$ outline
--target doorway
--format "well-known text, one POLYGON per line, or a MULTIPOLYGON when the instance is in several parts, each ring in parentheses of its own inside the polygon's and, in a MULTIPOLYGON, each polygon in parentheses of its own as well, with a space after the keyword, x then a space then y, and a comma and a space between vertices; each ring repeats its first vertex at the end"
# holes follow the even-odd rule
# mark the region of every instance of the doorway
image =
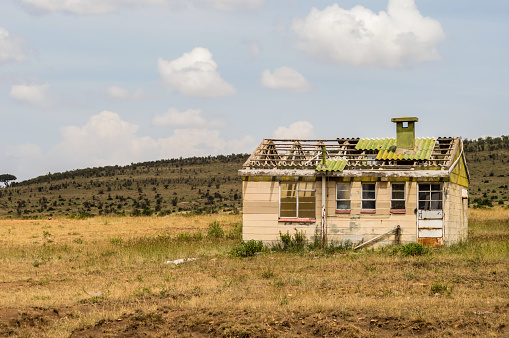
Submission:
POLYGON ((427 246, 439 246, 443 245, 444 227, 443 196, 443 187, 441 183, 418 183, 418 204, 417 219, 418 243, 427 246))

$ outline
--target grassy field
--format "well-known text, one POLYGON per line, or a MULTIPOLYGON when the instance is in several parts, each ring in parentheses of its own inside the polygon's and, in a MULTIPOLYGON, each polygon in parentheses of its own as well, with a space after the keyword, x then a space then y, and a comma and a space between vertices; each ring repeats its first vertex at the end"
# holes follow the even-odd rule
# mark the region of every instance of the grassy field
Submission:
POLYGON ((503 208, 470 210, 469 242, 419 253, 389 247, 373 250, 324 252, 320 250, 303 250, 299 252, 269 251, 246 258, 233 257, 227 253, 240 244, 241 216, 233 215, 142 217, 99 217, 83 220, 62 219, 44 220, 0 220, 0 336, 50 337, 131 336, 223 336, 227 337, 336 336, 366 337, 373 336, 504 336, 509 334, 509 209, 503 208), (184 258, 192 258, 180 264, 168 262, 184 258))

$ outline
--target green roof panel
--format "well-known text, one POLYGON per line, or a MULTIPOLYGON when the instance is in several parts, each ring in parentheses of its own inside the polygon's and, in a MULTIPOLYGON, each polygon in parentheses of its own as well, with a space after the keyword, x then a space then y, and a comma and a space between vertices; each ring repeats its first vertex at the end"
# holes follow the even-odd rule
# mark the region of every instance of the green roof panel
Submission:
POLYGON ((325 171, 323 172, 330 171, 342 171, 345 167, 347 164, 348 160, 343 158, 339 158, 341 159, 330 160, 326 160, 325 165, 321 164, 323 163, 318 164, 317 168, 315 169, 318 171, 325 171))
POLYGON ((356 145, 355 149, 360 150, 379 150, 376 160, 426 160, 430 158, 432 150, 435 144, 436 140, 435 138, 415 138, 415 154, 396 154, 397 147, 395 138, 386 138, 384 139, 360 139, 356 145))

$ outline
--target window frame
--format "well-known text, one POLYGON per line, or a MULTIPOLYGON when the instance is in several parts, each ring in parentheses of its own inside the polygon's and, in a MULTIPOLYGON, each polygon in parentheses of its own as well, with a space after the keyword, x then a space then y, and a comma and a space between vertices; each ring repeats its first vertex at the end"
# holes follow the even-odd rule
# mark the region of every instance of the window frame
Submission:
POLYGON ((444 206, 444 188, 442 183, 419 183, 418 186, 417 196, 418 210, 443 210, 444 206), (425 185, 429 185, 431 189, 425 191, 421 190, 421 186, 425 185), (440 208, 431 208, 433 203, 436 203, 438 200, 440 208), (433 193, 439 193, 440 199, 433 199, 433 193), (429 192, 429 198, 422 199, 421 196, 429 192), (421 202, 428 203, 428 207, 421 208, 421 202), (440 190, 432 189, 432 186, 440 186, 440 190))
POLYGON ((376 182, 361 182, 361 213, 376 213, 376 199, 377 195, 376 191, 377 186, 376 182), (372 198, 366 198, 364 197, 365 189, 364 187, 369 185, 370 187, 371 185, 375 188, 372 190, 368 190, 365 192, 369 192, 373 191, 374 193, 374 197, 372 198), (373 202, 374 204, 374 208, 365 208, 364 205, 365 202, 373 202))
POLYGON ((335 213, 338 214, 347 214, 351 213, 351 182, 347 182, 341 181, 343 182, 336 182, 336 197, 335 201, 336 201, 335 213), (348 198, 342 198, 338 198, 338 192, 341 191, 347 191, 348 193, 348 198), (338 208, 338 203, 341 201, 347 202, 348 206, 348 208, 338 208), (348 189, 340 190, 337 189, 341 186, 346 186, 347 188, 348 189))
MULTIPOLYGON (((391 199, 390 204, 391 202, 390 209, 391 213, 406 213, 406 196, 407 198, 406 191, 406 183, 392 183, 391 181, 391 199), (403 199, 394 198, 394 186, 403 186, 403 199), (396 208, 393 203, 395 202, 403 202, 403 208, 396 208)), ((401 190, 397 190, 397 192, 401 192, 401 190)))
POLYGON ((279 182, 279 202, 278 221, 287 222, 316 222, 316 182, 312 181, 289 181, 287 182, 279 182), (282 187, 286 184, 296 184, 295 197, 295 216, 281 216, 282 206, 282 187), (299 200, 300 192, 312 192, 313 200, 313 211, 314 217, 300 217, 299 212, 299 200), (313 187, 312 189, 300 189, 301 183, 311 183, 313 187))

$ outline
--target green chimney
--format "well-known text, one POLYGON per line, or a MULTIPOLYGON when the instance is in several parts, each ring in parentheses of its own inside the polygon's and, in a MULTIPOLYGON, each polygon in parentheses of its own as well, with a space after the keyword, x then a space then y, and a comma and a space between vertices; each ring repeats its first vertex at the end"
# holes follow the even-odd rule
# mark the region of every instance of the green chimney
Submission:
POLYGON ((396 145, 398 149, 414 150, 415 144, 415 122, 419 122, 417 117, 400 117, 398 118, 392 118, 391 121, 396 123, 396 127, 397 137, 396 145))

